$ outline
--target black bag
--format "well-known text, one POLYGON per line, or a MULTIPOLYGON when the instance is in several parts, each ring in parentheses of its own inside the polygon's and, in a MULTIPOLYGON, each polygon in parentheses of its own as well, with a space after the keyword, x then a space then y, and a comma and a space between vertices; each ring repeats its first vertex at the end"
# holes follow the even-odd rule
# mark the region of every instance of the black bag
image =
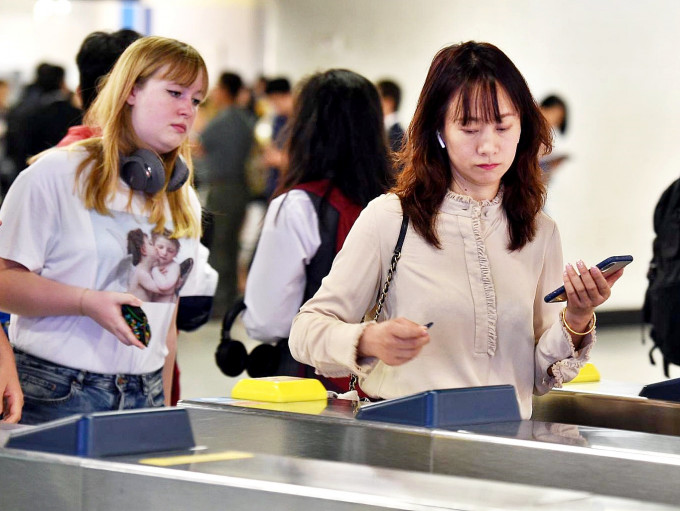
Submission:
POLYGON ((663 192, 656 206, 654 214, 654 228, 656 235, 653 244, 653 255, 647 275, 648 283, 643 309, 643 322, 651 324, 650 336, 654 344, 649 353, 651 363, 655 364, 653 356, 654 350, 659 349, 663 357, 664 374, 669 378, 669 364, 680 365, 680 179, 678 179, 663 192))

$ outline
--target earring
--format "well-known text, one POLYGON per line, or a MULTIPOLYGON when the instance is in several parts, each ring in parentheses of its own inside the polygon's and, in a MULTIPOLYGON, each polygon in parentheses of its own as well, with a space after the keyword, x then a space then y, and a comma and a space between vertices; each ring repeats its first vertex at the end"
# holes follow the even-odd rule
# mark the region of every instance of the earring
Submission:
POLYGON ((437 138, 440 146, 442 147, 440 148, 446 148, 446 146, 444 141, 442 138, 439 130, 437 130, 436 133, 437 138))

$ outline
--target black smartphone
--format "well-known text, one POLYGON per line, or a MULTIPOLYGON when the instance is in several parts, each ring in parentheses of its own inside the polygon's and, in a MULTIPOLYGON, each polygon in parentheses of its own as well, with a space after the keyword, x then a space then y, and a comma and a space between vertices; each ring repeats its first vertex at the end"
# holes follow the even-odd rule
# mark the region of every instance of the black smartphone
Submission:
MULTIPOLYGON (((612 256, 602 261, 596 265, 601 271, 605 277, 609 274, 614 272, 624 267, 633 261, 633 257, 630 255, 624 255, 620 256, 612 256)), ((561 286, 544 297, 544 301, 548 303, 562 302, 566 301, 566 294, 564 286, 561 286)))
POLYGON ((141 342, 146 346, 149 344, 151 335, 150 325, 149 325, 147 316, 141 307, 124 304, 122 307, 122 313, 124 318, 130 327, 133 333, 137 338, 141 342))

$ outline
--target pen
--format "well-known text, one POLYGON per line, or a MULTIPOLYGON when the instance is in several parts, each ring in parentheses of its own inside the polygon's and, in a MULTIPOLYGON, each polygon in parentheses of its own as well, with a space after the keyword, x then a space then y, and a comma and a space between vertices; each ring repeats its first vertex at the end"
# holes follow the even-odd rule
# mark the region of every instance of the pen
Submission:
POLYGON ((434 323, 432 322, 430 322, 424 325, 427 329, 428 329, 433 326, 434 323))

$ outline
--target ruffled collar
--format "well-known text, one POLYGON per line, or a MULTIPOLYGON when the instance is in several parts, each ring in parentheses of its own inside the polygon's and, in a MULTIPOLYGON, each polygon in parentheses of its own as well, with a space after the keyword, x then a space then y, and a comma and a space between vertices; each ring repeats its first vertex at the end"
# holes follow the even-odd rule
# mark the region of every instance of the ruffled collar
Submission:
POLYGON ((457 193, 450 190, 447 191, 442 204, 442 211, 454 213, 462 210, 466 211, 470 209, 487 210, 500 210, 500 206, 502 205, 503 185, 501 185, 498 192, 494 198, 490 200, 486 200, 478 201, 469 196, 457 193))

